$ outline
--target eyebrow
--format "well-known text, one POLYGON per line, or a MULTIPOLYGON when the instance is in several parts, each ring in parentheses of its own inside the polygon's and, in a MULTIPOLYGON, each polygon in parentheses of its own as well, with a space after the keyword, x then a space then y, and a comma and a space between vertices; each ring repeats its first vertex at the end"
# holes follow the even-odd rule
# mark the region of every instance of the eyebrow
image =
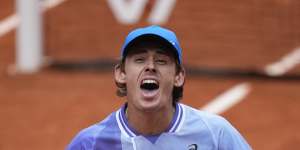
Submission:
POLYGON ((159 54, 168 55, 170 53, 166 51, 168 50, 157 49, 157 53, 159 54))
POLYGON ((138 54, 145 53, 148 51, 145 49, 137 48, 139 49, 134 49, 129 51, 128 54, 129 55, 138 54))

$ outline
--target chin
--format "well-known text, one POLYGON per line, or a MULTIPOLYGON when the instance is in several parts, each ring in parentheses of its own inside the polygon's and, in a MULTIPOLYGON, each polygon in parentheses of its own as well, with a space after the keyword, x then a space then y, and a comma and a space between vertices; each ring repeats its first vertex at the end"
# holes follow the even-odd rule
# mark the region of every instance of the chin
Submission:
POLYGON ((145 111, 153 111, 159 109, 161 107, 162 103, 158 98, 149 99, 145 99, 141 98, 140 101, 141 99, 139 106, 140 104, 141 109, 145 111))

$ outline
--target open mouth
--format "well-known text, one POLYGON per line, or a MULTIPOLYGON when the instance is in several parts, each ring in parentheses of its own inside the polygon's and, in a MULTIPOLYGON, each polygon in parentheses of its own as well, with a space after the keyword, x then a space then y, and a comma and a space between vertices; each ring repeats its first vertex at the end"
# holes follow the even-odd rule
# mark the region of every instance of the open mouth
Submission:
POLYGON ((158 89, 159 87, 159 85, 157 81, 152 79, 144 79, 141 84, 140 87, 142 90, 153 91, 158 89))

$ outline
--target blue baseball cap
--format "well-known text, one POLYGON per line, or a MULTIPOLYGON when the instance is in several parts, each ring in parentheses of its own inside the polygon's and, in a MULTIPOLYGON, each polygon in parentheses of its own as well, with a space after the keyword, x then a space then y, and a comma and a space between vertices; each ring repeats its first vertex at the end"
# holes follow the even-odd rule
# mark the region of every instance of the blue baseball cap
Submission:
POLYGON ((126 57, 127 49, 129 45, 133 43, 136 39, 146 36, 151 36, 155 38, 158 38, 164 41, 173 48, 177 56, 177 61, 178 59, 179 64, 182 64, 182 50, 180 46, 176 36, 174 32, 168 29, 161 27, 157 25, 153 25, 142 28, 139 28, 132 31, 128 34, 122 47, 121 52, 122 59, 126 57))

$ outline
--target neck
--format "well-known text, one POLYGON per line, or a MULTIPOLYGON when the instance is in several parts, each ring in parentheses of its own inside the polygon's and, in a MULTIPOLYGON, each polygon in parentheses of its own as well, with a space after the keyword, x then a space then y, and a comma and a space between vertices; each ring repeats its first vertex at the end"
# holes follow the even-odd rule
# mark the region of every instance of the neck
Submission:
POLYGON ((148 112, 140 111, 135 109, 131 109, 129 105, 126 110, 126 115, 129 125, 134 128, 137 132, 143 135, 156 135, 166 131, 171 123, 173 117, 175 113, 175 108, 172 106, 169 108, 148 112))

